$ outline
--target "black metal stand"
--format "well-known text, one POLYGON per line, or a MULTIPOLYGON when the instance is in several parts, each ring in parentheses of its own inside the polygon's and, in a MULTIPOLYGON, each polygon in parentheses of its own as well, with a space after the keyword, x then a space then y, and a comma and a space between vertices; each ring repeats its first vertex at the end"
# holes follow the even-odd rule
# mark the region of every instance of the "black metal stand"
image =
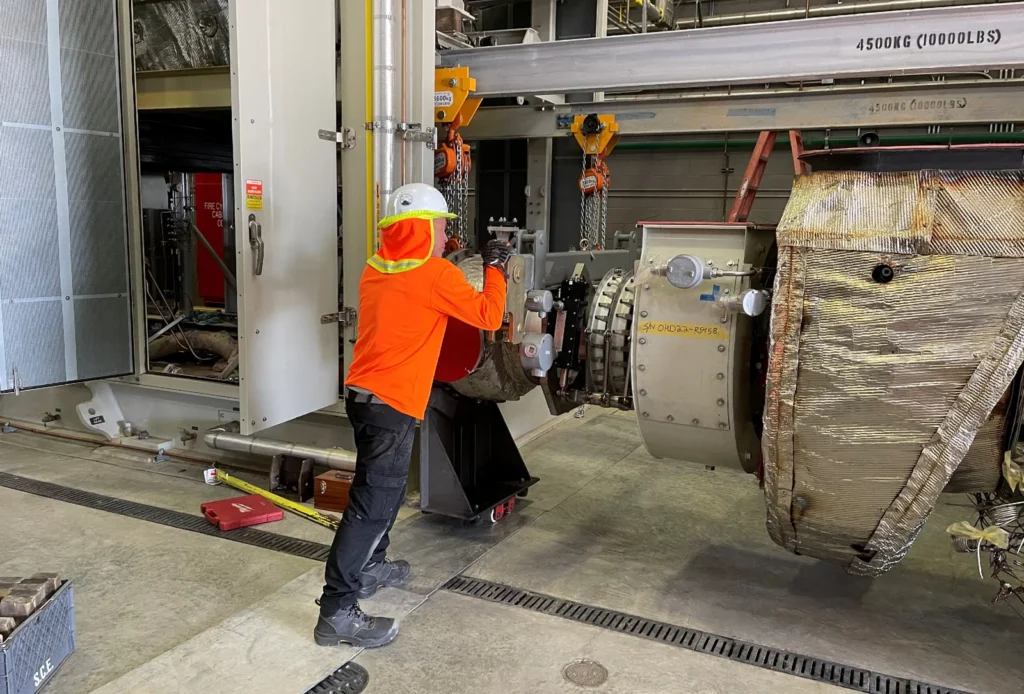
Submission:
POLYGON ((478 401, 435 386, 420 432, 421 510, 467 520, 480 518, 517 495, 524 495, 526 489, 538 481, 530 475, 497 405, 488 401, 478 401))
POLYGON ((313 498, 314 492, 314 465, 312 460, 282 455, 275 455, 272 459, 269 484, 269 490, 284 496, 294 496, 301 503, 313 498))

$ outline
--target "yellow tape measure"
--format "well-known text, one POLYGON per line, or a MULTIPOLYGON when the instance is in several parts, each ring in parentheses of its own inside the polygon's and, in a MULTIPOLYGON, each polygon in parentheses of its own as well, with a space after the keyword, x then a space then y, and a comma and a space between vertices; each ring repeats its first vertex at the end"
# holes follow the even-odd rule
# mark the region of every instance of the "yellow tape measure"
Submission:
POLYGON ((333 530, 338 530, 340 522, 317 511, 308 508, 298 503, 255 486, 237 478, 233 477, 218 469, 216 473, 216 479, 232 487, 250 494, 258 494, 277 506, 306 518, 333 530))

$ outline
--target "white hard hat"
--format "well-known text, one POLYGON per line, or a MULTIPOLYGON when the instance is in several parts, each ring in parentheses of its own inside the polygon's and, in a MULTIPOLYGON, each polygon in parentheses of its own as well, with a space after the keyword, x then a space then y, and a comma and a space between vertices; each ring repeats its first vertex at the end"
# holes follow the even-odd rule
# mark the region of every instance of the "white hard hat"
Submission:
POLYGON ((400 219, 417 218, 433 219, 438 217, 453 218, 458 216, 448 211, 447 203, 440 191, 430 185, 422 183, 412 183, 401 186, 394 191, 388 200, 381 224, 390 224, 400 219))

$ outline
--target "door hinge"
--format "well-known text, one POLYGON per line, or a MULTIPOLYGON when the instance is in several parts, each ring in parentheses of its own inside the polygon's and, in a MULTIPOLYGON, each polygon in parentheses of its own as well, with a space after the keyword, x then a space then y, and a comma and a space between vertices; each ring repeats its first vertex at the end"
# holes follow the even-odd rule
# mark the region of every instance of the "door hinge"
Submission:
POLYGON ((355 308, 349 307, 344 307, 340 312, 334 313, 330 313, 322 315, 320 320, 322 324, 338 323, 343 327, 347 327, 355 324, 357 319, 357 312, 355 308))
POLYGON ((437 146, 437 129, 434 127, 428 127, 424 128, 421 123, 406 123, 402 122, 397 124, 397 130, 402 138, 407 141, 424 143, 426 147, 433 151, 437 146))
POLYGON ((318 131, 318 137, 323 140, 336 142, 340 145, 342 149, 351 149, 355 147, 356 143, 356 138, 354 129, 350 128, 344 128, 339 132, 322 129, 318 131))

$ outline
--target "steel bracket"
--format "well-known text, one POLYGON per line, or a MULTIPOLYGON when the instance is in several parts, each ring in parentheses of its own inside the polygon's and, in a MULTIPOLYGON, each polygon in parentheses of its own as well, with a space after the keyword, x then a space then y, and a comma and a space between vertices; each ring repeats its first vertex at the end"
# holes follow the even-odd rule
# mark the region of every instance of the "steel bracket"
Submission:
POLYGON ((428 127, 424 128, 421 123, 408 123, 402 122, 397 124, 397 130, 403 139, 410 142, 420 142, 424 143, 426 147, 432 151, 437 148, 437 129, 434 127, 428 127))
POLYGON ((357 310, 352 307, 343 307, 342 310, 336 313, 330 313, 322 315, 320 320, 321 324, 325 325, 333 323, 338 323, 343 327, 347 327, 355 324, 357 319, 357 310))
POLYGON ((319 130, 318 133, 319 138, 328 141, 332 141, 340 144, 341 149, 351 149, 355 147, 356 143, 355 131, 351 128, 344 128, 339 132, 328 130, 319 130))

